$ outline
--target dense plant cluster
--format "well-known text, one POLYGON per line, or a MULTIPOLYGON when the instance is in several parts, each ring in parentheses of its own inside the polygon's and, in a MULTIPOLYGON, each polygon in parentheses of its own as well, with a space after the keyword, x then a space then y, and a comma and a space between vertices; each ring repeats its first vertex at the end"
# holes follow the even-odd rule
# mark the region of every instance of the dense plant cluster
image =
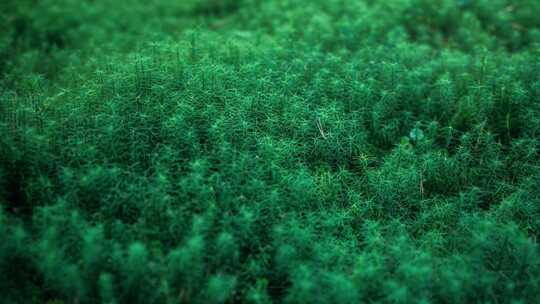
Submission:
POLYGON ((540 254, 537 242, 540 230, 540 2, 533 0, 402 0, 380 1, 324 0, 218 1, 8 0, 1 3, 0 76, 0 288, 4 303, 138 303, 534 303, 540 294, 540 254))

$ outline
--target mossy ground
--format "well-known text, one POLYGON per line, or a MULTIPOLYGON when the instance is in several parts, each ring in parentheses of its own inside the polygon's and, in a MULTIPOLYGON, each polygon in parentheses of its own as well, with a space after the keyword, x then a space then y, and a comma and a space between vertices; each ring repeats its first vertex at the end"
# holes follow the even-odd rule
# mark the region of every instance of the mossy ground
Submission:
POLYGON ((540 294, 540 253, 537 243, 540 227, 540 1, 533 0, 362 0, 245 0, 241 1, 105 0, 7 0, 0 3, 0 204, 0 294, 6 303, 534 303, 540 294))

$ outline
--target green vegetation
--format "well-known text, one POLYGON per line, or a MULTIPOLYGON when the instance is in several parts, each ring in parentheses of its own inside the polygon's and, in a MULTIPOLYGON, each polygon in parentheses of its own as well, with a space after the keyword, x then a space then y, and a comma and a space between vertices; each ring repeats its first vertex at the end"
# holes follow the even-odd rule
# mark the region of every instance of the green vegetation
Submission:
POLYGON ((502 303, 534 303, 540 294, 540 253, 537 242, 540 231, 540 3, 536 0, 223 0, 178 1, 168 0, 3 0, 0 5, 0 290, 3 303, 502 303))

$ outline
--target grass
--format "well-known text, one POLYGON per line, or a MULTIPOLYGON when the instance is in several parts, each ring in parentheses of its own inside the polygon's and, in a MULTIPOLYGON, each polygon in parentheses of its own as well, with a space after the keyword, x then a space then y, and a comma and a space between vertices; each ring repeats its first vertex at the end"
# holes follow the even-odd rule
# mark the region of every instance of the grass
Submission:
POLYGON ((536 239, 540 232, 540 141, 540 50, 540 6, 537 1, 318 0, 168 1, 16 1, 2 2, 0 27, 8 29, 0 37, 0 176, 0 290, 6 303, 449 303, 461 302, 506 303, 533 303, 540 291, 540 254, 536 239))

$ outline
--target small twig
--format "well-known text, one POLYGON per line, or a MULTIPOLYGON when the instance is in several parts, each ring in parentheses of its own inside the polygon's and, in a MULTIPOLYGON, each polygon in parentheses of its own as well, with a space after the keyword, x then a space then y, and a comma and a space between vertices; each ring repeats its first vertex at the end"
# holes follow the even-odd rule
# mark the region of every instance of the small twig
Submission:
POLYGON ((316 123, 320 133, 323 138, 324 139, 326 140, 327 139, 323 129, 322 126, 320 119, 321 118, 317 118, 316 123))
POLYGON ((484 130, 486 122, 484 122, 486 121, 482 122, 480 130, 475 144, 474 148, 475 152, 478 148, 481 140, 481 137, 484 132, 484 130))
POLYGON ((420 186, 419 184, 420 189, 421 199, 424 199, 424 193, 425 195, 424 186, 424 181, 423 174, 421 174, 420 179, 420 186))

